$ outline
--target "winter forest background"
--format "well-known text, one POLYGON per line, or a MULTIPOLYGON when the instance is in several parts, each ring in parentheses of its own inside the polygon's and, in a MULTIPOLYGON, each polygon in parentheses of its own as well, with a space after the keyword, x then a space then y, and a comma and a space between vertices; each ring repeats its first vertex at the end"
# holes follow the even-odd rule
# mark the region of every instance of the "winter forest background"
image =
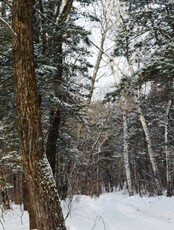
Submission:
POLYGON ((30 225, 39 230, 45 230, 66 229, 62 215, 57 192, 61 200, 80 194, 98 197, 103 193, 127 188, 130 196, 137 194, 150 196, 159 195, 173 196, 174 192, 174 87, 173 83, 174 71, 174 2, 167 0, 82 0, 27 0, 0 0, 0 147, 0 181, 1 203, 4 209, 9 209, 9 200, 19 204, 23 202, 30 215, 30 225), (49 209, 53 210, 53 214, 49 214, 49 209))

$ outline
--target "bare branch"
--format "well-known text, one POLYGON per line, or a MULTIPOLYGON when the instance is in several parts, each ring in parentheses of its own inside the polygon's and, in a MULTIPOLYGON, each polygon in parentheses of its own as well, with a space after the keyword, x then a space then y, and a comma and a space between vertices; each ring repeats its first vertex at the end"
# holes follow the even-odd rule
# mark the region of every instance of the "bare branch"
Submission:
POLYGON ((17 35, 14 31, 10 25, 11 24, 8 24, 1 16, 0 18, 0 23, 5 29, 7 31, 13 36, 17 36, 17 35))

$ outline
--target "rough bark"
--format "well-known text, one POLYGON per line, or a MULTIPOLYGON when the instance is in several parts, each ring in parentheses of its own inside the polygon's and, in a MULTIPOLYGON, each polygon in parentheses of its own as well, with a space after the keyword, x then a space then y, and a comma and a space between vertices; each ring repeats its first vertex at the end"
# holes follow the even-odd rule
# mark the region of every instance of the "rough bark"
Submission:
POLYGON ((122 103, 123 119, 123 134, 124 150, 124 164, 126 175, 127 182, 129 194, 129 196, 132 196, 133 194, 133 185, 131 176, 130 163, 130 159, 128 147, 128 132, 127 117, 128 115, 127 100, 125 96, 123 96, 122 99, 122 103))
POLYGON ((15 92, 19 123, 20 144, 20 148, 25 178, 34 207, 37 224, 37 230, 66 230, 57 192, 53 175, 44 151, 43 144, 43 136, 41 126, 41 120, 36 85, 34 61, 33 48, 33 31, 32 27, 33 9, 34 0, 14 0, 12 9, 13 15, 13 30, 16 32, 17 36, 13 38, 13 71, 15 92))
POLYGON ((172 100, 169 100, 167 104, 166 112, 165 117, 165 131, 164 135, 165 141, 165 146, 166 162, 166 175, 167 191, 167 196, 170 197, 172 196, 172 183, 173 185, 172 180, 172 170, 171 159, 170 152, 168 148, 168 120, 169 120, 168 118, 172 102, 172 100))

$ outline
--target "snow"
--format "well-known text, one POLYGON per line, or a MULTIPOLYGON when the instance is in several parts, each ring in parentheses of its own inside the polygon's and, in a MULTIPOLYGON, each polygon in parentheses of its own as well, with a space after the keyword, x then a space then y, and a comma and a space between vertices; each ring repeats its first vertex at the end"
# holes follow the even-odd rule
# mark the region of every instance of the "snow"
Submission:
POLYGON ((4 210, 3 212, 1 208, 0 211, 0 230, 29 230, 28 224, 29 222, 28 214, 27 211, 23 211, 23 207, 18 205, 12 205, 12 206, 11 210, 4 210))
MULTIPOLYGON (((65 216, 67 215, 68 209, 71 205, 71 210, 66 222, 68 230, 117 230, 115 229, 124 230, 141 230, 173 230, 174 222, 174 197, 168 198, 164 196, 158 197, 142 197, 136 196, 130 197, 122 192, 116 192, 114 193, 104 194, 99 197, 101 198, 92 198, 85 196, 74 196, 73 200, 71 204, 68 201, 63 203, 62 204, 65 216)), ((1 212, 0 226, 0 230, 3 230, 2 222, 5 230, 28 230, 28 216, 27 212, 22 212, 19 206, 13 206, 13 211, 5 211, 2 219, 2 214, 1 212)))

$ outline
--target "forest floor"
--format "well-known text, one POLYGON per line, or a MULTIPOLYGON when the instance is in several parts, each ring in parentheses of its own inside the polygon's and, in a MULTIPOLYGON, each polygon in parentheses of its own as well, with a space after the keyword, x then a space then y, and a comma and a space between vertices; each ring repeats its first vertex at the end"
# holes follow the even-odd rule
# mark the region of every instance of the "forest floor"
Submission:
MULTIPOLYGON (((66 223, 68 230, 138 230, 174 230, 174 197, 170 198, 166 198, 165 196, 157 197, 144 197, 140 198, 139 196, 128 197, 128 195, 122 192, 116 192, 102 195, 101 194, 100 198, 92 198, 85 196, 74 196, 72 203, 68 201, 61 204, 63 208, 65 216, 69 213, 69 214, 66 220, 66 223)), ((28 230, 28 216, 27 212, 23 212, 21 207, 13 205, 12 210, 8 211, 0 212, 0 230, 28 230)))

